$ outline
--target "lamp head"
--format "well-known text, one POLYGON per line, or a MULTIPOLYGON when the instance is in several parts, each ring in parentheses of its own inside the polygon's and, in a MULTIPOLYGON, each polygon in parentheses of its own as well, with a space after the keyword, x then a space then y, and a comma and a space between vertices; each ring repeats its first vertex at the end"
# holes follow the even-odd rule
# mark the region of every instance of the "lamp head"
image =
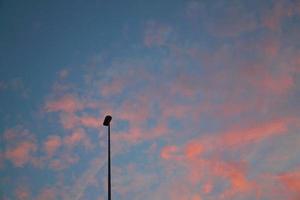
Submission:
POLYGON ((113 118, 109 115, 107 115, 104 120, 103 122, 103 126, 109 126, 112 119, 113 118))

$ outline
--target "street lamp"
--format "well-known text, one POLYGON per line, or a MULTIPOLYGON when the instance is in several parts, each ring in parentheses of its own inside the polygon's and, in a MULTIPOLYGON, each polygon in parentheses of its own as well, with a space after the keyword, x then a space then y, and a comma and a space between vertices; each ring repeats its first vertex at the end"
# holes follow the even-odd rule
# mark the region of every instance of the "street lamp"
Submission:
POLYGON ((111 165, 110 148, 110 123, 112 119, 113 118, 109 115, 107 115, 104 120, 103 122, 103 126, 108 126, 108 200, 111 200, 111 165))

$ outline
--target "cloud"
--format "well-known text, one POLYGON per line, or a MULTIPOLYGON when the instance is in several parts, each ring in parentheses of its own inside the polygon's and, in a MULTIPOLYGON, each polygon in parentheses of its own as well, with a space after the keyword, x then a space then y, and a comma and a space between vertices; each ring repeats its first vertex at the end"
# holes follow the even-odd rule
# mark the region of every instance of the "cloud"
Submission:
POLYGON ((59 74, 59 78, 62 79, 68 78, 67 77, 70 73, 71 72, 67 69, 63 69, 57 74, 59 74))
POLYGON ((299 170, 297 171, 287 172, 282 174, 278 176, 279 179, 282 183, 289 191, 294 193, 298 195, 299 198, 300 194, 300 172, 299 170))
POLYGON ((90 162, 88 167, 79 177, 74 183, 72 187, 70 192, 65 199, 66 200, 81 200, 84 195, 84 193, 87 187, 91 184, 91 180, 94 180, 94 178, 102 167, 106 164, 106 160, 102 158, 106 156, 102 154, 97 158, 96 158, 90 162))
POLYGON ((285 118, 280 120, 273 120, 259 124, 256 125, 256 126, 243 129, 232 130, 227 132, 222 133, 220 137, 218 142, 221 147, 227 147, 231 148, 240 147, 249 144, 262 141, 263 140, 270 137, 286 133, 287 129, 288 121, 287 122, 285 118))
POLYGON ((60 119, 60 123, 62 124, 63 128, 67 130, 69 129, 73 129, 79 126, 77 125, 80 125, 80 120, 76 114, 72 113, 63 113, 59 115, 60 119))
POLYGON ((82 129, 75 129, 71 134, 66 136, 63 140, 64 144, 70 148, 72 148, 79 144, 81 144, 85 146, 87 148, 91 148, 91 142, 86 134, 86 132, 82 129))
POLYGON ((84 126, 87 127, 95 128, 99 128, 101 124, 101 119, 95 117, 87 116, 83 116, 79 118, 80 123, 84 126))
POLYGON ((288 129, 294 122, 293 118, 286 117, 282 119, 263 122, 255 125, 242 128, 233 128, 232 130, 224 131, 218 134, 214 133, 215 134, 204 135, 198 138, 191 139, 182 146, 178 145, 168 145, 162 148, 160 156, 165 162, 164 166, 167 171, 175 168, 175 170, 184 170, 186 173, 177 177, 178 179, 183 180, 190 184, 193 189, 199 184, 203 184, 201 196, 210 196, 214 199, 229 199, 236 198, 240 196, 248 196, 256 199, 260 193, 260 183, 254 179, 250 179, 251 165, 245 160, 239 160, 240 158, 234 156, 238 151, 242 158, 243 156, 243 148, 252 151, 254 145, 268 139, 285 134, 289 134, 288 129), (219 183, 223 182, 230 184, 219 191, 213 191, 213 182, 219 183), (233 156, 234 161, 228 159, 233 156))
POLYGON ((158 176, 154 173, 143 171, 142 172, 136 164, 128 164, 130 165, 119 167, 120 166, 113 168, 113 172, 115 175, 115 187, 113 188, 113 192, 123 199, 130 197, 130 198, 138 200, 139 199, 144 199, 148 197, 144 197, 145 193, 146 192, 144 188, 147 188, 152 186, 155 181, 157 177, 158 176))
POLYGON ((255 14, 250 12, 249 12, 242 3, 238 4, 217 5, 214 9, 217 14, 216 16, 209 18, 206 19, 204 23, 210 33, 217 36, 228 37, 237 36, 240 34, 247 32, 254 31, 257 26, 256 17, 255 19, 255 14))
POLYGON ((101 85, 101 95, 105 96, 109 96, 118 94, 122 92, 126 84, 126 80, 122 79, 122 78, 120 79, 116 78, 116 79, 114 78, 110 83, 106 84, 105 83, 102 87, 101 85))
POLYGON ((275 31, 279 29, 281 26, 284 19, 293 15, 297 12, 295 3, 291 1, 285 1, 279 0, 281 1, 274 1, 271 8, 265 11, 263 15, 262 22, 263 25, 268 28, 275 31))
POLYGON ((160 153, 161 158, 168 160, 168 159, 175 158, 177 151, 178 153, 178 148, 176 146, 172 145, 173 146, 165 146, 161 151, 161 155, 160 153))
POLYGON ((75 164, 80 160, 80 157, 72 151, 65 150, 62 152, 56 157, 50 160, 49 159, 48 165, 49 169, 55 170, 58 171, 66 169, 75 164))
POLYGON ((227 3, 228 2, 217 1, 213 3, 206 3, 194 1, 189 1, 186 6, 186 14, 187 18, 193 22, 193 26, 199 26, 203 25, 206 31, 207 31, 212 35, 219 37, 233 37, 238 36, 243 33, 252 31, 257 28, 257 20, 255 16, 256 15, 253 10, 249 10, 243 2, 227 3))
POLYGON ((27 200, 31 198, 31 195, 29 189, 25 186, 20 186, 16 188, 15 192, 15 196, 17 200, 27 200))
POLYGON ((213 190, 213 184, 211 183, 207 183, 205 184, 204 184, 202 189, 204 194, 208 194, 212 192, 213 190))
POLYGON ((185 156, 189 159, 191 159, 195 157, 200 155, 204 150, 202 144, 197 142, 191 141, 190 143, 186 145, 185 150, 185 156))
POLYGON ((44 143, 44 148, 46 152, 49 155, 47 156, 52 156, 60 147, 62 144, 61 138, 58 136, 50 136, 44 143))
POLYGON ((170 26, 164 25, 153 21, 149 21, 146 25, 144 36, 144 42, 145 46, 149 47, 160 46, 165 45, 167 41, 170 37, 171 31, 172 30, 170 26))
POLYGON ((18 128, 8 129, 3 133, 5 141, 5 150, 4 154, 5 158, 9 160, 17 167, 21 167, 28 163, 33 161, 34 155, 34 154, 37 150, 37 145, 34 137, 32 133, 31 134, 28 130, 21 128, 23 127, 16 127, 18 128))
POLYGON ((6 150, 5 155, 5 157, 11 161, 17 167, 21 167, 25 164, 31 160, 31 154, 35 152, 37 148, 36 149, 36 145, 32 142, 26 141, 28 142, 21 142, 16 146, 14 148, 10 148, 6 150))
POLYGON ((48 187, 50 188, 45 188, 39 193, 35 199, 36 200, 54 200, 58 199, 57 191, 53 188, 52 188, 48 187))
POLYGON ((61 111, 65 112, 70 113, 80 110, 82 110, 84 107, 83 103, 78 100, 75 96, 70 94, 67 94, 56 100, 46 102, 45 108, 47 112, 56 112, 61 111))
MULTIPOLYGON (((131 152, 142 152, 149 143, 156 143, 155 149, 160 149, 161 144, 168 144, 159 151, 153 151, 142 159, 152 162, 148 165, 156 172, 133 172, 129 170, 117 169, 119 176, 115 180, 117 185, 116 194, 126 197, 132 192, 141 191, 132 199, 140 197, 159 199, 238 199, 245 198, 254 199, 263 184, 259 182, 260 171, 253 164, 258 160, 251 160, 248 155, 254 152, 259 143, 262 148, 258 150, 258 154, 267 154, 264 148, 275 138, 283 138, 290 134, 290 126, 296 123, 285 117, 295 105, 290 103, 290 99, 296 92, 299 61, 294 50, 287 48, 281 36, 267 32, 252 35, 248 34, 260 28, 255 13, 242 4, 212 3, 208 6, 194 1, 189 8, 189 18, 204 16, 204 26, 214 41, 208 41, 209 45, 201 41, 194 41, 193 37, 183 37, 177 41, 171 40, 173 26, 156 22, 149 22, 143 33, 143 46, 150 47, 164 48, 163 55, 158 51, 149 59, 142 56, 137 57, 113 57, 112 61, 105 61, 105 65, 110 65, 104 70, 95 63, 85 69, 88 74, 82 74, 85 81, 77 88, 60 89, 63 95, 54 94, 54 98, 46 101, 44 108, 45 112, 58 112, 58 120, 62 127, 62 136, 50 136, 42 143, 45 152, 53 157, 47 161, 50 169, 61 170, 79 163, 81 146, 90 151, 94 142, 87 133, 100 127, 105 113, 113 115, 113 160, 117 156, 135 159, 131 152), (216 10, 211 16, 206 16, 207 13, 198 13, 198 10, 204 11, 207 6, 209 10, 216 10), (161 168, 162 174, 155 169, 161 168), (244 34, 250 35, 245 39, 244 34), (155 179, 149 178, 154 174, 155 179)), ((96 156, 91 151, 90 163, 75 178, 66 199, 84 199, 86 189, 95 185, 95 180, 106 163, 105 154, 96 156)), ((284 162, 288 165, 293 165, 288 157, 284 162)), ((99 137, 107 136, 101 130, 99 137)), ((99 146, 103 148, 105 144, 102 140, 99 146)), ((69 75, 63 80, 68 82, 69 75)), ((268 171, 276 167, 269 166, 268 171)), ((269 186, 275 190, 277 186, 269 186)), ((203 37, 196 32, 197 37, 203 37)))
POLYGON ((204 3, 197 1, 189 1, 186 6, 185 11, 185 13, 186 15, 189 20, 195 20, 199 18, 201 17, 199 16, 203 16, 206 5, 204 3))

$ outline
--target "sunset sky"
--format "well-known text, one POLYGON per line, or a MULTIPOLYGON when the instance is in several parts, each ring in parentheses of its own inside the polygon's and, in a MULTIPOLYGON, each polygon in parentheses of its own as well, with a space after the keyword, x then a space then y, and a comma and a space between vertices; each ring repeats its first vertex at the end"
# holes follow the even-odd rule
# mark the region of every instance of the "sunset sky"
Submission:
POLYGON ((0 200, 107 200, 107 129, 101 125, 106 114, 112 115, 112 200, 300 200, 300 0, 294 0, 124 0, 50 0, 36 1, 0 0, 0 200))

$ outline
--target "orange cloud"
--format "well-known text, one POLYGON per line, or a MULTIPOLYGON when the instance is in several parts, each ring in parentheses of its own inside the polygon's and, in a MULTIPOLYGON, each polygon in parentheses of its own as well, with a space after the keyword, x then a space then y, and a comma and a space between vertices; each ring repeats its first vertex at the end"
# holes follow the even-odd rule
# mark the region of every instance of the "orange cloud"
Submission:
POLYGON ((290 172, 283 174, 278 177, 281 181, 286 187, 287 188, 291 191, 299 195, 300 195, 300 171, 296 171, 294 172, 290 172))
POLYGON ((191 159, 195 157, 200 155, 203 151, 203 145, 200 143, 196 141, 191 141, 193 142, 188 143, 185 148, 185 156, 189 159, 191 159))

